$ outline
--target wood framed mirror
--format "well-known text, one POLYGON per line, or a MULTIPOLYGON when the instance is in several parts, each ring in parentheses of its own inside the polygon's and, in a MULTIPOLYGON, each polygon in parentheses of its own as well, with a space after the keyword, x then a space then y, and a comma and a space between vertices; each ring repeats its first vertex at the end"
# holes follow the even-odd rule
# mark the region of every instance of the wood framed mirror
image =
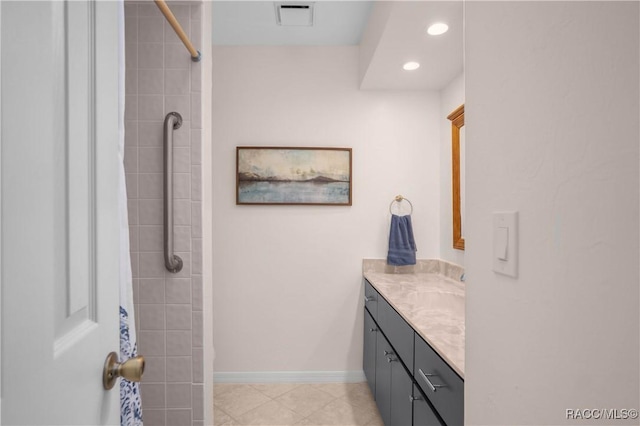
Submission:
POLYGON ((465 241, 463 237, 463 217, 462 217, 464 198, 464 135, 462 128, 464 125, 464 104, 457 108, 450 114, 446 117, 452 122, 452 199, 453 233, 453 248, 461 250, 465 250, 465 241))

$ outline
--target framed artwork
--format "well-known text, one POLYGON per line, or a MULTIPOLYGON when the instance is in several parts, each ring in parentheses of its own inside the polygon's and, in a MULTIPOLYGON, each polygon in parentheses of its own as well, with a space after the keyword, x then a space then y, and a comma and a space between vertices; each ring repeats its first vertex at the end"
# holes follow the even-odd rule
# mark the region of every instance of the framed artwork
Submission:
POLYGON ((350 206, 352 202, 352 148, 262 147, 236 147, 236 204, 263 205, 323 205, 350 206))

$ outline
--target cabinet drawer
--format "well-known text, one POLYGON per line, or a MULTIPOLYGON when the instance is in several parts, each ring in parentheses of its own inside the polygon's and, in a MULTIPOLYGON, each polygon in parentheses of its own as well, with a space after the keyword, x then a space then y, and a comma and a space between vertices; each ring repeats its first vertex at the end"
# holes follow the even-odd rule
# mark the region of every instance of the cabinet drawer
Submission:
POLYGON ((463 425, 464 417, 464 382, 435 352, 420 336, 415 334, 415 357, 414 376, 416 381, 444 421, 449 426, 463 425))
POLYGON ((378 299, 381 298, 378 293, 369 282, 365 278, 364 282, 365 286, 364 299, 364 303, 365 307, 369 312, 374 320, 378 320, 377 316, 378 308, 378 299))
POLYGON ((413 385, 413 426, 442 426, 442 424, 431 406, 424 398, 424 397, 416 385, 413 385))
POLYGON ((378 306, 378 323, 382 332, 383 332, 395 350, 397 354, 410 372, 413 368, 414 348, 414 330, 406 322, 384 298, 379 297, 378 306))

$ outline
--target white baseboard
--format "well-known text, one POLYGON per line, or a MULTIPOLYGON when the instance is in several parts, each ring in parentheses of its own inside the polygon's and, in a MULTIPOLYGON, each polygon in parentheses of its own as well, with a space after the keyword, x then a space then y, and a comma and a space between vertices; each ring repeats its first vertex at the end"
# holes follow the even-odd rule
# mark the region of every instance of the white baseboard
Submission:
POLYGON ((367 381, 362 369, 353 371, 280 371, 272 372, 268 371, 264 372, 214 372, 214 383, 355 383, 367 381))

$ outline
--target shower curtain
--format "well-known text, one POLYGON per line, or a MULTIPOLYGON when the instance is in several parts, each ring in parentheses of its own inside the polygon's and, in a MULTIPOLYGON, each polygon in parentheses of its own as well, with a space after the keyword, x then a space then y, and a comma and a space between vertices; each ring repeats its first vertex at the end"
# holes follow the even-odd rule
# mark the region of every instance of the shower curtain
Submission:
MULTIPOLYGON (((129 245, 129 232, 127 202, 124 165, 124 137, 125 75, 124 0, 118 0, 119 48, 119 183, 119 213, 120 235, 120 273, 119 277, 120 289, 120 304, 119 308, 120 322, 120 361, 122 362, 137 355, 137 343, 135 327, 132 276, 129 245)), ((142 425, 142 410, 139 383, 120 379, 120 417, 122 426, 134 426, 142 425)))

